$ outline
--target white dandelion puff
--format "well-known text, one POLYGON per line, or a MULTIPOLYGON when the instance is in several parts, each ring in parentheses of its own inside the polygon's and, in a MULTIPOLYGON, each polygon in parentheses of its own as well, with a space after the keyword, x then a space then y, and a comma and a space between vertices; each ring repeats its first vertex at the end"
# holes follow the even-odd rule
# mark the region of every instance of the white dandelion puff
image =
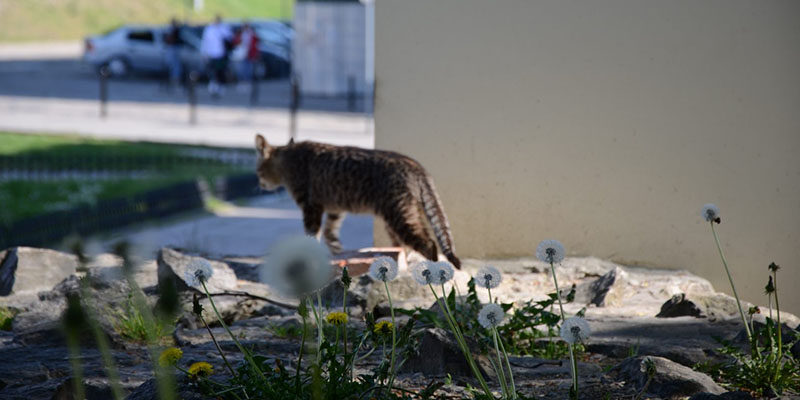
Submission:
POLYGON ((477 285, 481 287, 489 289, 493 289, 498 287, 502 281, 502 274, 495 266, 487 265, 479 270, 474 278, 477 285))
POLYGON ((188 286, 195 287, 202 286, 202 282, 206 282, 213 276, 213 268, 208 260, 198 258, 194 258, 188 265, 184 273, 184 280, 188 286))
POLYGON ((369 276, 373 279, 380 281, 386 282, 394 280, 398 274, 398 266, 394 259, 387 257, 379 257, 373 261, 369 269, 369 276))
POLYGON ((503 309, 500 305, 494 303, 490 303, 483 306, 478 315, 478 320, 481 325, 485 328, 490 329, 488 328, 496 327, 501 325, 505 316, 505 313, 503 309))
POLYGON ((330 263, 330 255, 328 249, 320 244, 316 239, 308 236, 297 236, 279 241, 260 268, 260 280, 282 294, 292 296, 301 296, 309 294, 320 289, 330 282, 333 274, 333 269, 330 263))
POLYGON ((424 261, 413 264, 411 267, 411 271, 412 275, 417 282, 421 285, 426 285, 434 283, 434 277, 433 275, 436 268, 434 268, 434 263, 429 261, 424 261))
POLYGON ((719 209, 716 205, 711 203, 708 203, 702 206, 701 216, 705 219, 704 220, 709 222, 714 221, 719 218, 719 213, 720 213, 719 209))
POLYGON ((454 275, 454 268, 452 264, 448 262, 435 262, 432 267, 433 273, 433 284, 441 285, 453 279, 454 275))
POLYGON ((536 253, 536 257, 543 262, 552 263, 559 263, 565 258, 565 250, 563 245, 557 240, 544 240, 537 245, 536 253))
POLYGON ((560 332, 560 336, 569 344, 574 344, 579 342, 583 343, 588 339, 591 333, 590 325, 585 319, 578 317, 569 317, 562 324, 560 332))

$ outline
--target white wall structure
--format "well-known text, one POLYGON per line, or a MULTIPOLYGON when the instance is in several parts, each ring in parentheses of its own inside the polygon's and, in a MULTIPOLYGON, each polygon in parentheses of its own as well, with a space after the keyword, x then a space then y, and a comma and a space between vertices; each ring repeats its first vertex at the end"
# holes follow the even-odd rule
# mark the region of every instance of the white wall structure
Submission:
POLYGON ((295 32, 293 43, 292 63, 295 73, 299 78, 301 92, 306 95, 333 96, 341 96, 349 93, 348 80, 352 77, 355 81, 355 92, 362 93, 365 87, 365 6, 357 2, 296 2, 293 25, 295 32))
MULTIPOLYGON (((766 305, 767 265, 773 261, 781 265, 782 305, 800 314, 800 292, 793 288, 800 280, 800 22, 799 0, 614 0, 592 1, 558 0, 378 0, 376 6, 376 148, 400 151, 418 159, 433 175, 454 232, 456 252, 461 257, 530 257, 540 239, 557 238, 564 242, 570 255, 592 255, 629 264, 685 269, 710 279, 716 288, 731 293, 708 224, 700 219, 700 206, 711 201, 721 208, 722 224, 717 228, 740 294, 747 300, 766 305)), ((376 242, 381 243, 383 231, 376 229, 376 242)))

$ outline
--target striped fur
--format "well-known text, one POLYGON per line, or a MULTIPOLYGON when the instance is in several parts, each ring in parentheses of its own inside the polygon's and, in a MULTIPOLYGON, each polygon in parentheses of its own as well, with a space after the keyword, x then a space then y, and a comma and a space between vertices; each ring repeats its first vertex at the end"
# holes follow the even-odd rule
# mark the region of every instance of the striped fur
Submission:
POLYGON ((460 260, 456 257, 448 221, 431 177, 417 161, 398 153, 349 147, 342 147, 312 142, 291 143, 285 146, 270 146, 260 134, 256 136, 256 147, 259 157, 257 172, 261 186, 268 189, 285 186, 303 212, 304 225, 307 235, 319 235, 324 215, 325 221, 322 237, 332 252, 340 252, 339 230, 346 212, 357 213, 370 213, 382 218, 386 223, 389 235, 395 245, 405 244, 432 261, 438 260, 437 241, 442 252, 452 264, 460 269, 460 260), (436 240, 431 239, 427 224, 432 228, 436 240))

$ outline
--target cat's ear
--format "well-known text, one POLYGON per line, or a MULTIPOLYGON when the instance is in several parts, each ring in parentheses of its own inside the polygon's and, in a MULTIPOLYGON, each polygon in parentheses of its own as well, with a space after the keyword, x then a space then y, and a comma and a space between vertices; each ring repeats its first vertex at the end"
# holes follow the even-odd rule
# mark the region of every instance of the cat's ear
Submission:
POLYGON ((289 146, 294 145, 294 138, 290 138, 290 139, 287 145, 289 146))
POLYGON ((261 134, 257 134, 255 140, 256 149, 258 154, 263 155, 267 155, 268 153, 269 145, 267 141, 261 134))

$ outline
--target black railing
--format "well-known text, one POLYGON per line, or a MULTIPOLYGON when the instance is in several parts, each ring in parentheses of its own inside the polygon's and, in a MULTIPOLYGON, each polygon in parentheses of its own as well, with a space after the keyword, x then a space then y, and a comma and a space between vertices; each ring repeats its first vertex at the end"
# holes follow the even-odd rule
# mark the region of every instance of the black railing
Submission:
MULTIPOLYGON (((144 221, 158 219, 202 208, 204 204, 200 187, 195 180, 176 184, 128 197, 101 200, 92 205, 80 205, 68 210, 52 212, 16 221, 7 226, 0 224, 0 249, 16 246, 44 246, 56 243, 71 235, 84 236, 120 228, 144 221)), ((258 188, 256 175, 252 174, 230 175, 219 179, 214 185, 217 189, 216 195, 222 199, 229 200, 263 194, 258 188)))

